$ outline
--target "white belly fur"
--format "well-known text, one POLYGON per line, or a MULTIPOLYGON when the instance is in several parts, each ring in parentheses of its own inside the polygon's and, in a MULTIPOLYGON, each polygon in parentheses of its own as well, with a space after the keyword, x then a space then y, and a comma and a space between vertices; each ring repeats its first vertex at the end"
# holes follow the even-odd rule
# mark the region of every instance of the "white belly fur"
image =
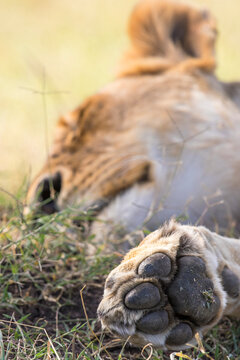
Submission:
POLYGON ((142 141, 146 142, 147 154, 153 165, 154 182, 150 184, 137 184, 115 198, 108 207, 101 214, 101 219, 111 219, 115 222, 121 224, 129 231, 141 228, 146 222, 148 229, 153 230, 172 217, 186 216, 185 222, 193 224, 204 224, 214 229, 216 223, 220 224, 220 228, 226 226, 232 219, 237 217, 240 201, 239 185, 236 179, 237 172, 240 171, 240 116, 239 109, 230 101, 223 101, 221 97, 211 96, 202 92, 196 86, 196 91, 192 91, 192 98, 189 104, 170 104, 171 115, 176 117, 176 122, 169 133, 162 133, 152 129, 143 128, 142 141))

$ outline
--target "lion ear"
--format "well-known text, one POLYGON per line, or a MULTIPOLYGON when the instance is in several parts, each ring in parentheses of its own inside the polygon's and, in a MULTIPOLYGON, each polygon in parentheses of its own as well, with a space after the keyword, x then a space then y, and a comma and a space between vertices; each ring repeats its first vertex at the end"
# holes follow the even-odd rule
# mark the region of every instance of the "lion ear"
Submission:
POLYGON ((217 35, 217 30, 216 21, 214 17, 206 10, 197 10, 190 12, 189 11, 188 28, 183 42, 183 46, 186 52, 193 57, 202 58, 215 57, 215 46, 217 35))
POLYGON ((134 9, 130 17, 128 27, 128 32, 131 43, 130 47, 123 60, 121 67, 126 70, 126 74, 146 72, 159 72, 167 70, 189 59, 201 59, 208 60, 208 58, 215 61, 216 22, 209 12, 180 2, 161 0, 141 0, 134 9))

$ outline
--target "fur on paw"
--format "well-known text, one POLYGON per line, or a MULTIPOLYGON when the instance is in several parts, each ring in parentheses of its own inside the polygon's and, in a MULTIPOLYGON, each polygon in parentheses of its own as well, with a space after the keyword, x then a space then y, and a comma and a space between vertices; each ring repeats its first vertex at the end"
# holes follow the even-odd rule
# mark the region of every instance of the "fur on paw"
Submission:
POLYGON ((101 320, 103 328, 107 328, 113 333, 124 338, 130 337, 130 343, 143 346, 150 343, 157 348, 176 350, 183 349, 195 344, 195 333, 201 334, 208 330, 218 322, 222 316, 226 303, 226 293, 223 288, 222 280, 218 273, 218 264, 214 254, 206 244, 204 237, 195 227, 183 226, 171 221, 170 223, 146 237, 140 245, 128 253, 121 264, 109 274, 105 286, 104 295, 98 309, 98 315, 101 320))

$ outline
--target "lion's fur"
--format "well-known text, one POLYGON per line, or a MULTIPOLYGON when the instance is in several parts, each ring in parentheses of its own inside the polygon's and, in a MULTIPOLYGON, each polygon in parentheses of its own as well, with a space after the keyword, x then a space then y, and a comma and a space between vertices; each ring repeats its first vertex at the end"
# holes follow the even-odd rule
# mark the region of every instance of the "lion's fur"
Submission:
MULTIPOLYGON (((240 83, 221 83, 214 74, 215 64, 214 48, 216 35, 216 22, 208 12, 171 0, 141 0, 136 6, 130 18, 129 26, 130 46, 122 61, 117 79, 84 102, 76 109, 59 120, 52 150, 43 168, 32 183, 28 193, 28 203, 49 213, 69 205, 76 205, 79 210, 94 205, 100 208, 99 213, 100 221, 91 222, 91 231, 96 242, 107 242, 107 249, 111 251, 119 236, 123 239, 117 251, 125 251, 135 240, 130 243, 131 233, 145 225, 151 230, 157 229, 164 221, 184 214, 192 225, 203 224, 220 231, 240 224, 240 196, 239 185, 240 161, 240 83), (120 225, 114 233, 114 224, 120 225), (40 205, 49 199, 49 204, 40 205), (127 233, 130 238, 123 237, 127 233)), ((142 279, 136 275, 138 266, 146 257, 158 252, 167 254, 171 260, 173 277, 177 267, 178 256, 192 255, 201 257, 206 264, 206 271, 214 286, 214 290, 220 301, 218 313, 210 322, 196 330, 204 333, 219 321, 223 314, 240 317, 239 298, 231 298, 225 290, 221 278, 222 271, 226 266, 239 277, 240 269, 239 240, 233 240, 213 233, 203 227, 180 225, 173 221, 152 233, 126 255, 122 263, 109 275, 113 277, 113 288, 105 288, 104 297, 99 308, 99 314, 106 315, 102 324, 124 336, 132 336, 136 329, 135 323, 145 314, 145 310, 133 311, 124 306, 122 300, 128 291, 144 281, 160 286, 155 278, 142 279)), ((167 332, 151 335, 135 331, 141 337, 136 340, 142 345, 151 343, 164 348, 167 332)), ((173 309, 169 304, 167 311, 172 328, 173 309)), ((177 316, 174 325, 180 321, 177 316)), ((160 290, 160 298, 165 295, 160 290)))
POLYGON ((216 23, 214 18, 205 10, 192 7, 180 2, 176 3, 168 0, 141 0, 136 6, 130 17, 128 28, 128 32, 131 43, 130 48, 126 53, 120 71, 120 76, 157 73, 168 71, 174 69, 180 64, 182 69, 199 68, 211 72, 215 67, 215 63, 214 48, 216 36, 216 23))
POLYGON ((217 220, 236 219, 239 215, 239 205, 240 197, 233 190, 238 188, 239 160, 240 115, 239 111, 240 87, 238 83, 230 84, 221 83, 214 75, 215 62, 214 49, 216 33, 215 22, 210 14, 205 11, 177 2, 161 0, 142 0, 136 6, 130 19, 129 32, 131 43, 122 63, 118 79, 90 97, 75 110, 59 119, 52 151, 46 163, 31 185, 28 195, 28 204, 33 202, 41 182, 59 172, 62 174, 61 190, 57 200, 60 209, 68 204, 79 203, 92 204, 102 199, 115 200, 102 212, 103 216, 112 218, 125 224, 127 228, 133 229, 143 224, 151 212, 161 212, 162 215, 153 221, 151 227, 175 214, 180 215, 184 212, 189 216, 189 220, 195 222, 200 218, 200 222, 213 224, 217 220), (207 211, 201 219, 206 206, 207 211))

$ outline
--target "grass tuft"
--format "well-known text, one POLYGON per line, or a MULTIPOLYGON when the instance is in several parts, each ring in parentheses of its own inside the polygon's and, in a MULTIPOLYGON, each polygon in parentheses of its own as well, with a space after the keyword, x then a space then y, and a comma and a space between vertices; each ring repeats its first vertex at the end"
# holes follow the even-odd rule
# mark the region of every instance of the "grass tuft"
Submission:
MULTIPOLYGON (((82 227, 73 225, 76 218, 76 211, 69 209, 50 216, 43 216, 35 220, 23 216, 21 206, 0 211, 1 219, 0 242, 1 246, 0 261, 0 360, 56 359, 73 360, 81 359, 88 360, 115 359, 119 360, 132 359, 191 359, 240 359, 240 328, 239 323, 226 318, 218 326, 214 328, 197 348, 181 353, 173 353, 154 350, 150 345, 142 349, 133 347, 126 341, 125 343, 107 333, 102 333, 99 322, 96 318, 96 310, 102 295, 105 278, 111 269, 119 263, 120 258, 117 254, 105 255, 102 247, 95 244, 93 237, 89 237, 82 231, 82 227)), ((92 214, 79 214, 82 223, 92 218, 92 214)))

